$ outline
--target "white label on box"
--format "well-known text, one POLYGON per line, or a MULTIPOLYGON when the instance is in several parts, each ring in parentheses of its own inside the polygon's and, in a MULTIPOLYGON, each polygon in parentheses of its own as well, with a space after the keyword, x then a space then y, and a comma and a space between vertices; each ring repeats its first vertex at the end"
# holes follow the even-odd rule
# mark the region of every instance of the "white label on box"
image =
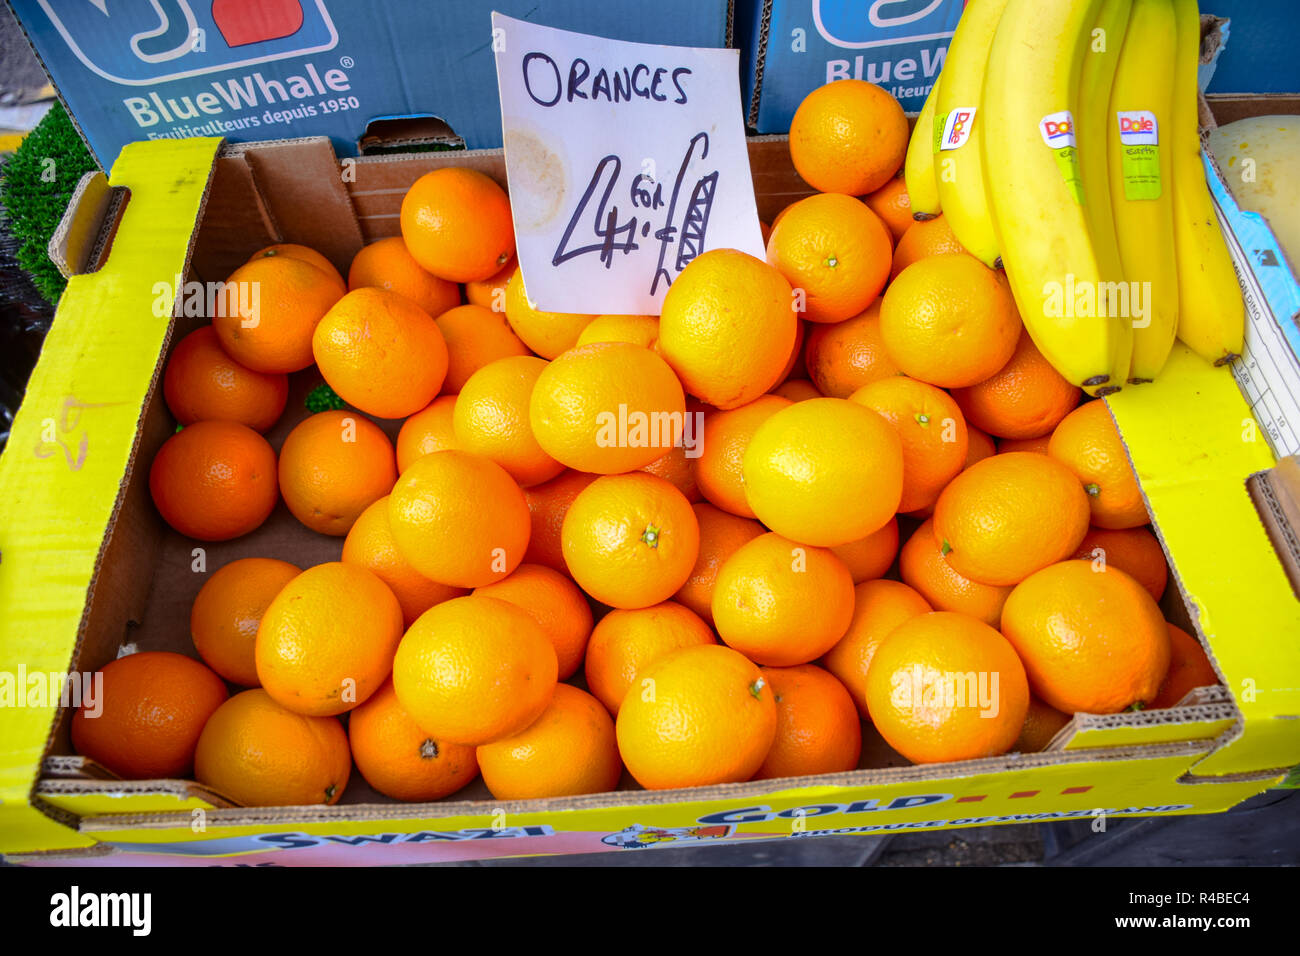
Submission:
POLYGON ((977 111, 977 107, 958 107, 950 111, 945 118, 942 136, 940 143, 940 150, 955 150, 964 145, 969 139, 974 126, 977 111))
POLYGON ((1157 116, 1152 112, 1145 110, 1133 110, 1131 111, 1117 111, 1116 115, 1120 139, 1124 145, 1159 145, 1157 116))
POLYGON ((540 310, 573 313, 658 314, 668 286, 692 259, 708 249, 735 248, 760 258, 764 256, 742 118, 737 50, 699 49, 614 41, 542 26, 492 13, 505 154, 519 260, 529 299, 540 310))

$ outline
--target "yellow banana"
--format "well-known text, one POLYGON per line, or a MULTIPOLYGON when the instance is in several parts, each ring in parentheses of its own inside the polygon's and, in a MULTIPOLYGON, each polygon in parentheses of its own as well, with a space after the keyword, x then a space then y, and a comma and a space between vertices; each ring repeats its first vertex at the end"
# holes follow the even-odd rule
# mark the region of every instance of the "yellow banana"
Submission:
POLYGON ((1133 343, 1129 382, 1152 381, 1163 368, 1176 334, 1179 292, 1174 237, 1171 154, 1167 137, 1172 127, 1172 74, 1175 57, 1175 27, 1172 0, 1134 0, 1111 91, 1108 142, 1111 207, 1128 296, 1128 313, 1132 319, 1133 343))
POLYGON ((991 268, 996 267, 1000 252, 986 198, 980 142, 983 123, 978 109, 990 47, 1007 0, 969 0, 962 14, 945 58, 943 73, 944 80, 935 103, 935 124, 941 130, 934 158, 940 205, 955 236, 964 248, 991 268))
POLYGON ((934 167, 934 128, 935 104, 939 88, 939 76, 935 82, 924 103, 915 125, 906 153, 904 167, 905 181, 914 220, 925 220, 934 218, 940 214, 941 208, 934 167))
POLYGON ((1175 0, 1177 52, 1174 67, 1174 98, 1168 142, 1173 170, 1174 230, 1179 282, 1178 337, 1197 353, 1215 365, 1225 365, 1241 355, 1244 345, 1245 312, 1240 287, 1210 196, 1200 152, 1197 80, 1200 43, 1200 22, 1197 0, 1175 0))
POLYGON ((1102 0, 1009 0, 992 43, 981 101, 983 163, 987 192, 1003 262, 1025 326, 1038 349, 1065 378, 1095 394, 1107 394, 1118 386, 1110 371, 1118 323, 1105 315, 1096 298, 1102 277, 1088 229, 1074 137, 1082 64, 1102 0))

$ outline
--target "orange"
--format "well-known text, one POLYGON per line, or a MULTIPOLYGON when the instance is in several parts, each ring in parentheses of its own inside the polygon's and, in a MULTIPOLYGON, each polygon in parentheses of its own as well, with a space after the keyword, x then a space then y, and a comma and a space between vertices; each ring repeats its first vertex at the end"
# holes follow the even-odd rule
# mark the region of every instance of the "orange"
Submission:
POLYGON ((639 684, 637 677, 641 670, 667 654, 684 647, 717 643, 713 632, 700 616, 681 604, 670 600, 645 608, 612 610, 596 624, 587 648, 584 674, 588 688, 612 714, 616 714, 628 693, 640 693, 646 689, 639 684))
POLYGON ((510 205, 505 192, 493 179, 478 171, 462 167, 444 167, 424 174, 410 188, 403 199, 400 212, 400 229, 407 249, 419 265, 436 276, 455 282, 470 282, 488 279, 510 260, 516 249, 510 205))
POLYGON ((1061 376, 1040 353, 1027 333, 1022 329, 1015 351, 1006 365, 989 379, 970 387, 954 389, 953 396, 969 421, 995 436, 1012 439, 1031 439, 1047 435, 1077 406, 1082 393, 1061 376))
POLYGON ((226 353, 243 366, 264 373, 286 373, 302 370, 313 363, 312 338, 317 324, 346 291, 341 281, 301 259, 282 256, 256 258, 242 266, 229 276, 216 306, 213 326, 226 353))
POLYGON ((776 412, 758 427, 745 452, 742 469, 746 498, 756 517, 772 530, 801 543, 825 547, 844 545, 879 530, 897 511, 902 494, 904 468, 901 441, 892 425, 875 411, 844 399, 822 398, 793 404, 776 412))
POLYGON ((913 763, 949 762, 998 756, 1010 750, 1022 730, 1028 709, 1029 689, 1025 669, 1011 644, 995 629, 971 617, 956 612, 933 612, 912 617, 890 633, 876 650, 867 679, 867 700, 871 720, 889 745, 913 763))
POLYGON ((900 575, 903 581, 922 595, 934 610, 961 612, 995 627, 999 626, 1003 607, 1012 590, 1012 586, 993 586, 979 583, 963 576, 951 567, 935 538, 932 519, 928 519, 913 533, 900 553, 900 575))
POLYGON ((764 533, 764 529, 758 522, 734 515, 707 503, 692 504, 700 529, 700 543, 698 555, 690 576, 674 597, 706 621, 712 623, 712 597, 718 572, 727 559, 741 546, 764 533))
POLYGON ((333 306, 316 327, 312 340, 313 355, 324 379, 343 400, 362 411, 380 418, 403 418, 424 409, 440 391, 448 365, 447 346, 437 325, 427 313, 401 295, 376 288, 363 287, 348 293, 333 306))
POLYGON ((762 667, 761 671, 768 681, 776 702, 777 726, 774 742, 755 777, 759 779, 797 777, 846 772, 856 768, 861 754, 861 723, 851 696, 840 682, 825 670, 811 663, 786 668, 762 667))
POLYGON ((503 314, 472 304, 450 308, 435 319, 446 343, 448 352, 448 366, 442 389, 447 394, 458 394, 473 373, 499 359, 516 356, 530 356, 529 350, 510 327, 503 314))
POLYGON ((289 258, 308 263, 316 267, 332 280, 336 280, 341 297, 348 289, 340 272, 329 259, 317 251, 301 244, 287 243, 269 245, 250 256, 247 262, 252 262, 264 258, 276 257, 289 258))
POLYGON ((965 467, 969 441, 965 419, 955 401, 942 389, 902 376, 894 376, 869 383, 853 393, 849 400, 875 410, 894 427, 901 441, 903 460, 903 489, 898 511, 911 512, 932 506, 947 483, 965 467))
POLYGON ((796 202, 773 230, 766 248, 768 262, 781 272, 794 289, 801 290, 802 317, 815 323, 835 323, 859 314, 872 303, 884 287, 889 275, 892 247, 889 230, 879 217, 859 200, 835 193, 822 193, 796 202))
POLYGON ((897 519, 892 518, 878 530, 865 537, 831 549, 847 566, 855 584, 882 577, 892 566, 899 549, 899 531, 897 519))
POLYGON ((1112 565, 1135 578, 1158 603, 1161 598, 1168 580, 1168 568, 1162 546, 1148 527, 1110 530, 1095 528, 1089 530, 1072 557, 1112 565))
POLYGON ((366 701, 349 714, 348 735, 352 756, 360 773, 375 790, 395 799, 410 801, 430 801, 442 799, 461 789, 476 777, 479 769, 474 748, 436 740, 420 729, 402 707, 393 688, 392 681, 388 680, 366 701))
POLYGON ((583 345, 595 342, 624 342, 652 349, 658 337, 659 320, 656 316, 644 315, 599 315, 583 329, 575 344, 583 345))
POLYGON ((768 394, 786 399, 792 402, 798 402, 816 398, 826 397, 809 381, 804 379, 789 379, 772 389, 768 394))
POLYGON ((1124 529, 1142 526, 1150 521, 1142 491, 1118 431, 1108 409, 1103 401, 1090 401, 1068 414, 1052 433, 1047 453, 1064 464, 1078 477, 1087 493, 1093 526, 1108 529, 1124 529))
POLYGON ((875 191, 868 195, 863 200, 871 210, 877 214, 889 229, 894 245, 914 222, 909 197, 904 177, 896 176, 875 191))
POLYGON ((524 609, 495 598, 472 594, 439 604, 420 617, 404 635, 393 663, 393 682, 399 701, 418 726, 436 739, 475 747, 508 737, 525 729, 544 712, 556 688, 556 656, 552 645, 537 622, 524 609))
POLYGON ((969 440, 967 457, 964 467, 968 468, 973 464, 997 453, 997 448, 992 438, 978 427, 971 425, 968 420, 967 427, 969 440))
POLYGON ((435 319, 461 303, 460 289, 457 283, 434 275, 423 268, 412 256, 400 235, 377 240, 364 247, 354 256, 348 273, 347 284, 349 290, 371 287, 401 295, 435 319))
POLYGON ((1020 734, 1012 748, 1013 752, 1028 753, 1041 752, 1048 745, 1058 732, 1070 722, 1072 715, 1062 713, 1039 700, 1031 694, 1027 715, 1020 734))
POLYGON ((530 521, 528 508, 519 486, 504 469, 487 458, 457 450, 445 450, 422 457, 412 464, 394 484, 389 502, 389 520, 399 553, 420 573, 433 580, 458 587, 475 588, 509 576, 521 562, 529 541, 530 521))
POLYGON ((195 648, 208 666, 224 679, 244 687, 259 686, 254 654, 257 631, 267 607, 283 587, 301 572, 300 568, 287 562, 268 558, 246 558, 233 561, 220 568, 203 584, 193 602, 190 617, 190 629, 195 648))
POLYGON ((961 575, 989 586, 1015 585, 1030 575, 1073 554, 1089 528, 1086 496, 1067 468, 1050 457, 1033 453, 1019 452, 995 455, 968 468, 951 481, 938 498, 933 519, 933 536, 950 566, 961 575))
POLYGON ((149 478, 150 492, 156 507, 166 522, 183 535, 205 541, 221 541, 239 537, 259 527, 270 515, 277 501, 276 456, 265 439, 250 428, 232 421, 199 421, 166 439, 152 462, 149 478))
POLYGON ((345 563, 364 567, 380 578, 389 588, 397 599, 402 612, 403 626, 408 628, 419 615, 434 605, 466 593, 464 589, 435 582, 416 571, 397 549, 389 519, 389 496, 385 495, 369 505, 355 521, 344 540, 341 559, 345 563))
POLYGON ((752 401, 780 382, 794 348, 798 326, 793 290, 780 272, 760 260, 736 250, 718 249, 706 252, 691 261, 671 285, 663 301, 657 350, 677 374, 686 392, 720 409, 731 409, 752 401))
POLYGON ((455 395, 444 395, 435 399, 425 408, 406 419, 399 432, 396 444, 396 460, 399 473, 404 472, 417 459, 433 452, 457 448, 454 430, 455 395))
POLYGON ((742 469, 744 457, 755 432, 770 416, 792 404, 789 399, 773 395, 764 395, 743 406, 706 415, 702 432, 696 477, 701 492, 710 503, 734 515, 753 519, 754 513, 746 498, 742 469))
POLYGON ((681 384, 665 361, 647 348, 627 343, 603 342, 574 347, 553 360, 539 375, 528 410, 533 432, 541 448, 564 466, 598 474, 614 474, 641 469, 669 453, 682 434, 685 423, 685 398, 681 384))
MULTIPOLYGON (((699 489, 696 474, 698 457, 689 453, 683 442, 687 441, 684 434, 683 440, 666 454, 650 464, 638 470, 663 478, 675 487, 692 503, 704 500, 699 489)), ((703 431, 688 417, 692 414, 688 412, 687 427, 697 434, 703 431)), ((694 442, 700 441, 695 437, 694 442)))
POLYGON ((586 597, 568 577, 548 567, 534 564, 521 564, 511 575, 495 583, 475 589, 474 594, 497 598, 522 608, 535 620, 553 646, 557 656, 558 679, 564 680, 573 675, 581 665, 593 627, 593 616, 586 597))
POLYGON ((213 671, 189 657, 169 652, 141 652, 115 659, 96 673, 71 721, 71 740, 76 751, 126 779, 173 778, 187 776, 194 764, 195 749, 205 723, 227 698, 226 686, 213 671), (97 697, 92 700, 89 693, 95 682, 97 697))
POLYGON ((1194 688, 1215 686, 1221 683, 1200 641, 1177 626, 1167 623, 1171 644, 1171 660, 1156 697, 1151 701, 1147 709, 1161 709, 1177 706, 1184 696, 1194 688))
POLYGON ((796 322, 796 336, 781 377, 782 384, 793 379, 807 378, 807 369, 804 361, 803 350, 804 343, 807 333, 808 323, 799 318, 796 322))
POLYGON ((805 546, 770 531, 740 546, 718 569, 712 597, 712 619, 722 641, 758 664, 783 667, 806 663, 826 653, 844 636, 854 612, 854 585, 848 568, 830 549, 805 546))
POLYGON ((394 594, 376 574, 357 564, 330 562, 307 569, 282 588, 263 615, 255 644, 255 661, 260 684, 277 703, 294 712, 312 716, 331 716, 350 710, 373 694, 391 673, 392 659, 403 632, 403 612, 394 594))
POLYGON ((749 780, 759 769, 775 738, 777 717, 773 692, 758 667, 735 650, 715 644, 682 648, 662 657, 640 671, 638 676, 646 691, 628 695, 619 710, 615 728, 621 757, 634 778, 646 789, 656 790, 705 786, 749 780))
POLYGON ((607 792, 616 789, 623 768, 616 740, 614 723, 609 714, 593 696, 575 687, 559 683, 547 708, 535 722, 518 734, 476 748, 484 783, 497 800, 541 799, 607 792))
POLYGON ((873 192, 886 184, 902 166, 909 139, 908 121, 897 99, 880 87, 862 80, 846 79, 831 82, 814 90, 803 99, 791 120, 789 136, 791 158, 798 174, 816 190, 826 193, 841 193, 858 196, 873 192))
POLYGON ((880 301, 876 300, 864 313, 839 323, 815 326, 808 336, 805 354, 809 375, 816 388, 827 397, 847 398, 860 387, 880 379, 902 374, 886 350, 880 328, 880 301))
POLYGON ((289 510, 306 526, 321 533, 338 536, 346 535, 355 520, 370 504, 389 493, 397 476, 394 452, 389 439, 378 426, 358 413, 341 410, 333 410, 310 415, 293 428, 281 447, 279 470, 280 488, 289 510))
POLYGON ((1051 706, 1066 713, 1116 714, 1136 703, 1147 704, 1155 698, 1172 659, 1169 632, 1157 604, 1135 579, 1113 567, 1095 572, 1090 562, 1070 560, 1054 564, 1026 578, 1011 592, 1003 611, 1001 629, 1023 660, 1034 694, 1051 706))
POLYGON ((483 307, 497 313, 504 314, 506 307, 506 286, 517 267, 517 257, 512 258, 489 278, 465 283, 465 296, 469 303, 483 307))
POLYGON ((897 627, 913 617, 931 612, 932 608, 920 594, 906 585, 893 580, 880 579, 860 583, 855 587, 853 614, 845 634, 824 656, 821 664, 847 688, 863 720, 868 717, 866 685, 869 667, 877 649, 885 638, 897 627))
POLYGON ((453 422, 457 448, 486 457, 503 467, 522 487, 550 480, 566 467, 545 452, 534 435, 529 418, 530 401, 539 378, 547 370, 548 362, 535 356, 525 355, 498 359, 475 372, 464 385, 455 404, 453 422))
POLYGON ((340 800, 350 776, 351 760, 347 736, 338 718, 305 716, 279 706, 264 689, 256 688, 237 694, 216 710, 203 729, 195 755, 195 779, 247 807, 333 805, 340 800))
POLYGON ((616 608, 641 608, 662 602, 677 592, 690 576, 699 551, 699 525, 690 504, 678 490, 662 478, 640 472, 600 477, 577 495, 568 510, 562 526, 562 549, 568 570, 580 587, 595 599, 616 608))
POLYGON ((524 489, 525 500, 530 514, 530 536, 524 560, 530 563, 541 564, 565 574, 570 573, 564 560, 562 546, 562 526, 569 507, 580 492, 595 480, 598 476, 567 469, 551 481, 524 489))
POLYGON ((1039 438, 1022 440, 1008 439, 1000 440, 997 444, 997 453, 1002 454, 1017 452, 1028 452, 1047 455, 1050 442, 1050 434, 1039 438))
POLYGON ((287 375, 260 373, 244 367, 229 357, 221 346, 215 330, 210 326, 204 326, 188 335, 177 344, 168 360, 163 382, 164 397, 169 409, 180 424, 188 425, 201 420, 220 420, 237 422, 264 433, 278 420, 284 409, 288 393, 287 375))
POLYGON ((881 333, 888 355, 906 375, 945 389, 975 385, 995 375, 1012 357, 1023 327, 1006 280, 970 255, 950 254, 927 258, 909 267, 891 283, 883 298, 881 309, 881 333))
POLYGON ((517 336, 534 352, 547 359, 553 359, 576 345, 579 335, 594 319, 595 315, 549 312, 539 310, 528 296, 520 270, 516 268, 506 286, 504 301, 505 314, 509 324, 517 336))
POLYGON ((915 262, 930 256, 966 252, 952 231, 945 217, 940 215, 932 219, 913 222, 898 241, 893 253, 890 277, 891 282, 906 268, 915 262))

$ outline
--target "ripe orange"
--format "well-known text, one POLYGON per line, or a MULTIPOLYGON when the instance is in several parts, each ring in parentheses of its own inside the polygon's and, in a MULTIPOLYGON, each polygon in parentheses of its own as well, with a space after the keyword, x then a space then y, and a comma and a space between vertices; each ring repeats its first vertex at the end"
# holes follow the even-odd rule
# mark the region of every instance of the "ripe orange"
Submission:
POLYGON ((866 311, 841 323, 814 326, 808 337, 805 354, 809 375, 816 388, 827 397, 847 398, 859 388, 876 380, 902 374, 886 350, 880 328, 880 301, 876 300, 866 311))
POLYGON ((770 686, 758 667, 732 648, 716 645, 685 647, 656 660, 637 674, 646 692, 628 694, 619 710, 616 725, 617 742, 625 765, 641 786, 652 790, 694 787, 749 780, 758 770, 775 740, 776 706, 770 686))
MULTIPOLYGON (((663 478, 675 487, 693 504, 703 500, 703 496, 699 489, 696 475, 698 458, 687 452, 688 441, 685 436, 691 433, 698 435, 703 431, 689 417, 689 411, 686 425, 690 432, 684 431, 684 437, 673 449, 655 461, 638 470, 663 478)), ((698 436, 690 441, 698 442, 698 436)))
POLYGON ((593 696, 575 687, 559 683, 549 704, 538 719, 518 734, 476 748, 485 784, 494 797, 500 800, 542 799, 612 791, 616 788, 623 769, 616 740, 614 723, 609 714, 593 696))
POLYGON ((1020 452, 996 455, 977 463, 956 476, 940 495, 934 511, 934 537, 951 567, 963 576, 984 584, 1002 586, 1017 584, 1031 574, 1073 554, 1089 528, 1086 496, 1067 468, 1048 456, 1020 452))
POLYGON ((101 669, 93 680, 102 682, 96 700, 87 695, 71 720, 71 739, 75 750, 126 779, 172 778, 187 776, 194 763, 195 749, 205 723, 227 698, 227 688, 213 671, 189 657, 169 652, 139 652, 114 660, 101 669))
POLYGON ((847 79, 829 83, 814 90, 804 98, 791 120, 789 138, 791 157, 798 174, 817 191, 861 196, 879 189, 895 175, 903 163, 909 139, 908 121, 897 99, 880 87, 862 80, 847 79))
POLYGON ((1041 752, 1048 745, 1058 732, 1070 722, 1072 715, 1062 713, 1039 700, 1031 694, 1026 718, 1020 734, 1012 748, 1012 752, 1027 753, 1041 752))
POLYGON ((423 802, 442 799, 461 789, 476 777, 479 769, 474 748, 433 739, 418 727, 399 702, 390 679, 365 702, 350 713, 348 721, 348 735, 352 756, 360 773, 374 789, 394 799, 423 802))
POLYGON ((713 621, 721 640, 758 664, 783 667, 811 662, 829 650, 845 635, 854 611, 854 585, 847 567, 830 549, 805 546, 770 531, 740 546, 718 570, 712 598, 713 621))
POLYGON ((889 229, 894 245, 898 242, 914 221, 909 197, 904 177, 896 176, 875 191, 865 197, 864 201, 885 223, 889 229))
POLYGON ((565 466, 597 474, 615 474, 643 468, 667 454, 682 435, 685 419, 685 397, 680 383, 666 362, 649 349, 627 343, 604 342, 574 347, 551 362, 541 373, 532 394, 528 416, 540 447, 565 466))
POLYGON ((503 314, 472 304, 449 309, 437 317, 436 322, 446 342, 448 351, 448 369, 442 387, 445 394, 458 394, 473 373, 499 359, 515 356, 530 356, 529 350, 510 327, 503 314))
POLYGON ((855 586, 853 615, 844 636, 825 654, 821 664, 847 688, 863 720, 868 718, 867 697, 867 676, 871 662, 880 644, 895 628, 913 617, 931 612, 932 608, 920 594, 906 585, 889 579, 876 579, 855 586))
POLYGON ((997 448, 992 438, 978 427, 971 425, 968 420, 967 424, 969 443, 967 458, 964 467, 968 468, 974 464, 997 453, 997 448))
POLYGON ((542 629, 526 611, 503 600, 471 594, 439 604, 420 617, 404 635, 393 662, 393 682, 399 701, 419 727, 436 739, 474 747, 514 735, 532 724, 547 707, 556 687, 556 654, 542 629))
POLYGON ((781 381, 794 347, 798 325, 793 292, 785 278, 770 265, 736 250, 720 249, 707 251, 690 262, 669 288, 663 303, 657 349, 679 377, 686 392, 720 409, 730 409, 749 403, 781 381))
POLYGON ((457 448, 454 430, 454 409, 456 402, 456 395, 445 395, 437 397, 425 408, 411 416, 404 422, 399 432, 396 444, 396 460, 399 473, 404 472, 417 459, 433 452, 457 448))
POLYGON ((551 481, 524 489, 525 498, 530 515, 530 536, 524 560, 529 563, 541 564, 565 574, 570 573, 564 560, 562 546, 562 526, 569 507, 578 494, 596 479, 596 475, 567 469, 551 481))
POLYGON ((258 688, 239 693, 218 708, 204 727, 195 753, 195 779, 247 807, 333 805, 341 798, 350 776, 351 760, 347 736, 338 718, 305 716, 286 709, 277 704, 265 690, 258 688))
POLYGON ((803 348, 809 323, 800 318, 796 322, 796 336, 781 377, 782 384, 793 379, 807 379, 807 371, 806 364, 803 359, 803 348))
POLYGON ((1050 455, 1067 466, 1078 478, 1087 494, 1093 525, 1107 529, 1123 529, 1146 525, 1150 520, 1138 480, 1118 431, 1108 409, 1103 401, 1090 401, 1071 412, 1053 431, 1048 449, 1050 455))
POLYGON ((655 316, 645 315, 598 315, 591 323, 586 326, 576 341, 576 345, 583 345, 595 342, 624 342, 652 349, 658 337, 659 319, 655 316))
POLYGON ((254 649, 258 627, 267 607, 283 587, 301 572, 300 568, 287 562, 268 558, 246 558, 233 561, 218 569, 201 587, 191 608, 190 629, 195 648, 208 666, 224 679, 244 687, 254 687, 260 684, 256 671, 254 649))
POLYGON ((461 303, 460 290, 457 283, 434 275, 423 268, 410 253, 401 237, 395 236, 377 240, 364 247, 354 256, 347 277, 347 288, 352 291, 368 286, 404 296, 434 319, 461 303))
POLYGON ((166 522, 183 535, 205 541, 221 541, 239 537, 258 527, 269 517, 277 501, 276 457, 267 441, 254 430, 235 422, 201 421, 188 426, 165 441, 152 462, 149 478, 150 492, 156 507, 166 522))
POLYGON ((226 353, 243 366, 263 373, 287 373, 304 369, 313 363, 312 338, 317 324, 346 291, 341 281, 301 259, 282 256, 256 258, 238 269, 228 278, 213 318, 213 326, 226 353))
POLYGON ((402 612, 403 626, 408 628, 419 615, 434 605, 466 593, 464 589, 435 582, 416 571, 397 549, 389 518, 389 496, 385 495, 368 506, 355 521, 344 540, 341 559, 345 563, 364 567, 380 578, 389 588, 397 599, 402 612))
POLYGON ((576 345, 579 335, 594 319, 595 315, 549 312, 539 310, 528 296, 520 270, 516 268, 506 286, 504 304, 506 317, 515 334, 534 352, 546 359, 553 359, 576 345))
POLYGON ((888 572, 898 554, 899 532, 897 518, 892 518, 875 532, 861 539, 830 549, 847 565, 855 584, 881 577, 888 572))
POLYGON ((951 612, 930 612, 905 621, 882 642, 873 659, 867 681, 867 699, 871 721, 889 745, 914 763, 957 761, 995 756, 1008 752, 1020 734, 1028 711, 1029 693, 1026 670, 1011 643, 995 629, 967 615, 951 612))
POLYGON ((593 627, 593 616, 586 597, 567 576, 550 568, 535 564, 521 564, 511 575, 495 583, 475 589, 474 594, 497 598, 522 608, 535 620, 553 646, 557 655, 558 679, 565 680, 574 674, 581 665, 593 627))
POLYGON ((517 267, 517 257, 512 258, 488 279, 464 283, 465 297, 469 303, 486 308, 496 313, 504 314, 506 309, 506 286, 517 267))
POLYGON ((557 476, 566 467, 544 451, 534 435, 529 416, 530 402, 539 378, 547 368, 548 362, 535 356, 523 355, 495 360, 472 374, 458 395, 453 414, 453 424, 457 446, 462 450, 487 457, 502 467, 522 486, 537 484, 557 476))
POLYGON ((220 420, 237 422, 264 433, 278 420, 284 409, 288 393, 287 375, 260 373, 244 367, 229 357, 221 346, 215 330, 210 326, 203 326, 182 339, 173 350, 167 364, 163 382, 164 397, 169 409, 180 424, 188 425, 201 420, 220 420))
POLYGON ((777 728, 773 744, 754 779, 787 778, 846 772, 856 768, 861 754, 861 723, 851 696, 840 682, 825 670, 811 663, 786 668, 762 667, 761 671, 768 681, 776 702, 777 728))
POLYGON ((310 716, 331 716, 350 710, 373 694, 390 674, 394 654, 403 632, 403 612, 394 594, 379 577, 361 565, 331 561, 308 569, 286 584, 269 605, 260 624, 255 646, 255 661, 260 684, 275 701, 287 709, 310 716))
POLYGON ((1015 647, 1023 661, 1035 694, 1052 707, 1067 713, 1115 714, 1137 703, 1150 703, 1156 696, 1171 661, 1170 633, 1154 599, 1130 576, 1112 567, 1097 573, 1088 561, 1066 560, 1046 568, 1022 580, 1009 597, 1002 614, 1002 632, 1015 647))
POLYGON ((380 428, 362 415, 344 410, 331 410, 310 415, 293 428, 282 444, 279 465, 279 483, 286 505, 296 518, 312 530, 335 536, 346 535, 355 520, 370 504, 389 493, 397 476, 393 446, 380 428))
POLYGON ((691 506, 698 521, 700 533, 699 552, 690 576, 674 597, 708 623, 712 623, 712 597, 718 572, 722 565, 739 547, 764 533, 764 529, 758 522, 729 513, 708 503, 696 503, 691 506))
POLYGON ((767 394, 787 399, 792 402, 806 401, 810 399, 825 397, 811 382, 805 379, 789 379, 774 388, 767 394))
POLYGON ((1109 530, 1091 527, 1072 557, 1112 565, 1134 577, 1158 603, 1162 596, 1168 580, 1168 568, 1162 546, 1148 527, 1109 530))
POLYGON ((745 452, 742 470, 746 497, 757 518, 773 531, 809 545, 831 547, 855 541, 881 528, 897 512, 903 487, 903 454, 898 434, 886 419, 871 409, 843 399, 823 398, 796 403, 778 411, 759 426, 745 452))
POLYGON ((967 252, 952 231, 945 217, 940 215, 932 219, 913 222, 898 241, 893 253, 890 277, 891 282, 906 268, 915 262, 930 256, 967 252))
POLYGON ((280 243, 265 247, 252 255, 246 262, 253 262, 260 259, 276 257, 289 258, 304 262, 314 266, 320 270, 331 280, 337 283, 340 298, 348 289, 341 274, 334 264, 321 253, 304 245, 291 243, 280 243))
POLYGON ((676 488, 661 478, 640 472, 600 477, 578 494, 569 508, 562 526, 562 550, 568 570, 580 587, 595 599, 616 608, 641 608, 662 602, 677 592, 690 576, 699 551, 699 525, 690 504, 676 488))
POLYGON ((903 489, 898 511, 913 512, 933 505, 944 488, 965 466, 969 441, 965 419, 955 401, 941 389, 901 375, 875 381, 855 391, 849 400, 876 411, 893 426, 900 438, 903 458, 903 489))
POLYGON ((492 179, 480 172, 465 167, 444 167, 424 174, 411 186, 401 202, 400 219, 402 237, 411 256, 428 272, 452 282, 470 282, 488 279, 510 260, 515 251, 515 239, 509 201, 504 190, 492 179))
POLYGON ((1003 607, 1013 587, 982 584, 961 575, 949 564, 935 538, 932 519, 927 519, 911 536, 900 553, 900 576, 905 583, 922 595, 934 610, 961 612, 994 627, 999 626, 1003 607))
POLYGON ((767 259, 794 287, 804 292, 802 317, 815 323, 835 323, 859 314, 877 298, 888 278, 893 246, 887 226, 862 201, 836 193, 821 193, 796 202, 773 230, 767 245, 767 259))
POLYGON ((1171 646, 1171 657, 1169 667, 1160 685, 1158 693, 1150 703, 1147 709, 1161 709, 1177 706, 1184 696, 1194 688, 1216 686, 1221 682, 1200 641, 1177 626, 1167 623, 1171 646))
POLYGON ((418 572, 438 582, 473 589, 499 580, 511 574, 521 561, 529 541, 530 523, 528 508, 519 486, 502 467, 484 457, 457 450, 448 450, 421 457, 404 472, 393 487, 389 503, 389 520, 398 551, 418 572))
POLYGON ((953 396, 969 421, 993 435, 1010 439, 1031 439, 1048 435, 1077 406, 1082 393, 1061 376, 1039 352, 1028 334, 1022 329, 1015 351, 1006 365, 992 377, 973 386, 953 390, 953 396))
POLYGON ((697 482, 704 497, 717 507, 739 517, 754 518, 754 512, 746 498, 742 469, 745 453, 757 429, 776 412, 791 405, 790 400, 774 395, 763 395, 742 406, 705 415, 701 441, 701 451, 697 467, 697 482))
POLYGON ((701 617, 681 604, 666 601, 646 608, 612 610, 596 624, 587 647, 584 675, 589 689, 611 713, 616 714, 628 693, 640 693, 645 689, 638 681, 638 672, 667 654, 684 647, 716 643, 713 632, 701 617))
POLYGON ((1051 434, 1037 438, 1020 440, 1008 439, 1000 440, 997 444, 997 454, 1003 454, 1017 452, 1026 452, 1047 455, 1051 434))

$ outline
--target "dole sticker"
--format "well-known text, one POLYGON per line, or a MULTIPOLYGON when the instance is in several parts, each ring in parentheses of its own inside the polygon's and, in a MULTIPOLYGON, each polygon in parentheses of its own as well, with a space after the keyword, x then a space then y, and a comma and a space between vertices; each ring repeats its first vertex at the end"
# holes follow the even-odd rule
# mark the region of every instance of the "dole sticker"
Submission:
POLYGON ((959 107, 950 111, 945 119, 942 136, 940 142, 940 150, 955 150, 964 145, 970 138, 974 125, 977 109, 973 107, 959 107))
POLYGON ((1142 145, 1158 145, 1158 122, 1154 113, 1146 110, 1135 110, 1131 111, 1117 111, 1117 119, 1121 141, 1125 146, 1142 145))
POLYGON ((1075 126, 1072 114, 1069 110, 1065 110, 1045 115, 1040 122, 1039 129, 1044 141, 1049 148, 1056 149, 1076 146, 1075 126))

